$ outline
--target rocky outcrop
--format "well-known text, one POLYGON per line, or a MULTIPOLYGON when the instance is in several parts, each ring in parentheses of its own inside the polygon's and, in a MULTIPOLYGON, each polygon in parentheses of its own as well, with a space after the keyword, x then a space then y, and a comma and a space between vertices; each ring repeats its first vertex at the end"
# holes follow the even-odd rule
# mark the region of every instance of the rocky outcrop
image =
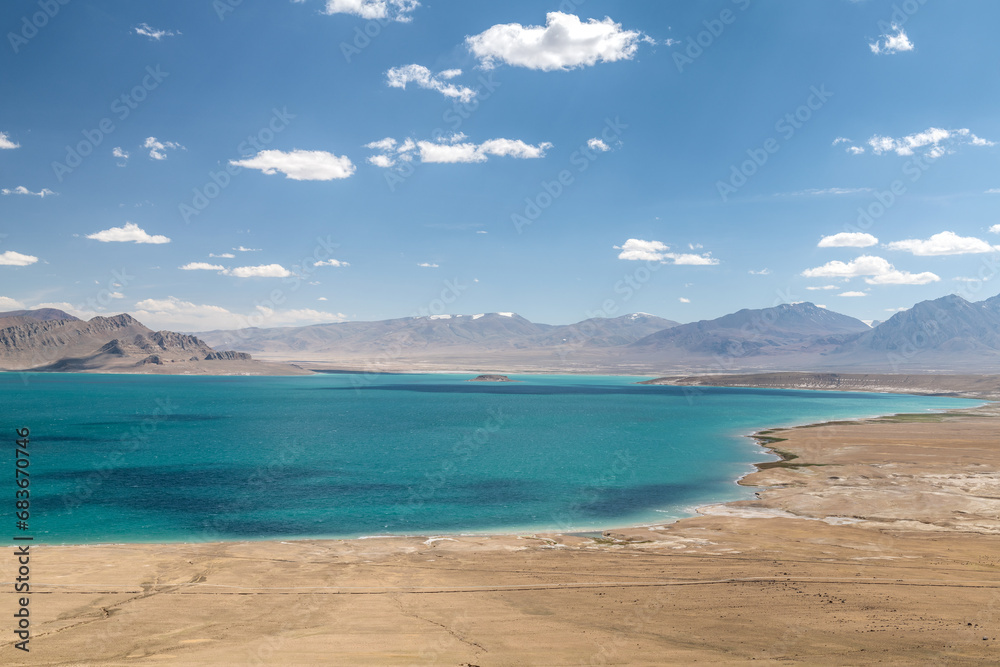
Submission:
POLYGON ((248 361, 252 359, 251 355, 246 353, 229 351, 212 351, 203 358, 207 361, 248 361))

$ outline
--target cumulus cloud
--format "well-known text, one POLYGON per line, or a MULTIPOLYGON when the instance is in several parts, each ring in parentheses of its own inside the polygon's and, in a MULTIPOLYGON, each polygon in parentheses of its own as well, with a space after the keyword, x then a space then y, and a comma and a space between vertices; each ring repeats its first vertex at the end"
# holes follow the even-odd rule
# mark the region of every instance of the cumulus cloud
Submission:
POLYGON ((516 23, 495 25, 480 34, 466 38, 466 45, 484 69, 495 68, 499 63, 544 71, 565 70, 607 62, 633 59, 640 41, 650 41, 641 32, 624 29, 609 17, 602 20, 590 19, 585 23, 577 16, 560 12, 551 12, 546 15, 546 26, 525 26, 516 23))
POLYGON ((142 147, 149 149, 149 158, 157 160, 167 160, 166 150, 186 150, 186 148, 178 143, 168 141, 162 142, 153 137, 148 137, 145 141, 142 147))
POLYGON ((686 304, 691 303, 690 299, 683 297, 679 297, 679 302, 682 303, 686 304))
POLYGON ((864 147, 852 146, 845 149, 850 153, 854 155, 858 155, 863 154, 866 152, 864 147))
POLYGON ((313 266, 318 267, 324 266, 337 267, 346 267, 350 266, 350 263, 342 261, 335 259, 331 259, 323 261, 318 261, 313 264, 313 266))
POLYGON ((204 262, 192 262, 179 267, 180 270, 202 270, 225 271, 225 267, 219 265, 215 265, 204 262))
POLYGON ((341 313, 331 313, 307 309, 276 310, 263 306, 258 306, 247 315, 235 313, 221 306, 194 303, 171 296, 164 299, 145 299, 136 303, 137 310, 133 312, 134 316, 145 324, 155 329, 165 329, 195 331, 218 329, 239 329, 254 326, 293 326, 346 321, 346 316, 341 313))
POLYGON ((140 25, 134 28, 135 33, 139 35, 145 36, 153 40, 158 41, 164 37, 175 36, 180 35, 180 32, 154 29, 146 23, 141 23, 140 25))
POLYGON ((866 297, 867 293, 860 291, 844 291, 837 296, 842 297, 866 297))
POLYGON ((771 269, 765 268, 760 270, 749 270, 749 274, 754 275, 762 275, 764 276, 772 274, 771 269))
POLYGON ((391 87, 405 89, 408 83, 413 83, 421 88, 437 91, 446 97, 453 98, 465 103, 472 101, 476 95, 476 91, 470 88, 449 83, 447 81, 461 74, 461 69, 446 70, 435 75, 426 67, 416 64, 411 64, 404 66, 390 69, 386 72, 387 84, 391 87))
POLYGON ((265 174, 272 175, 280 171, 289 179, 326 181, 347 178, 354 174, 356 168, 348 157, 322 151, 295 150, 288 152, 276 150, 264 150, 253 157, 240 160, 230 160, 231 165, 260 170, 265 174))
POLYGON ((921 256, 972 254, 994 252, 1000 249, 1000 247, 991 245, 986 241, 973 237, 962 237, 950 231, 946 231, 933 235, 927 240, 910 239, 888 243, 889 250, 900 250, 921 256))
POLYGON ((225 271, 225 275, 241 278, 253 278, 257 277, 272 278, 282 278, 291 276, 292 273, 279 264, 267 264, 269 265, 247 266, 234 268, 225 271))
POLYGON ((874 285, 892 284, 903 285, 921 285, 939 281, 940 277, 930 272, 925 272, 917 274, 898 270, 889 262, 883 258, 875 256, 863 255, 847 263, 839 261, 832 261, 820 267, 806 270, 801 274, 805 277, 840 277, 844 278, 865 277, 865 282, 874 285))
POLYGON ((22 254, 14 251, 6 251, 0 254, 0 265, 7 266, 27 266, 37 262, 38 258, 34 256, 22 254))
POLYGON ((819 242, 817 247, 825 248, 840 247, 850 247, 861 248, 873 246, 878 244, 878 239, 871 234, 859 232, 843 232, 834 235, 823 237, 819 242))
POLYGON ((9 134, 0 131, 0 149, 15 149, 20 147, 20 144, 17 143, 10 139, 9 134))
POLYGON ((33 192, 23 186, 17 186, 12 189, 4 189, 0 190, 0 194, 5 195, 13 195, 11 194, 37 196, 43 198, 46 196, 52 196, 58 194, 46 188, 42 188, 39 192, 33 192))
POLYGON ((19 301, 10 297, 0 296, 0 310, 4 311, 25 309, 25 305, 19 301))
POLYGON ((435 263, 429 263, 425 262, 423 263, 419 263, 418 265, 419 267, 430 268, 439 268, 439 265, 435 263))
POLYGON ((142 229, 135 223, 128 222, 122 227, 114 227, 91 234, 87 235, 86 238, 103 242, 133 242, 139 244, 163 244, 171 242, 168 237, 160 235, 151 235, 142 229))
POLYGON ((937 158, 945 154, 954 152, 954 148, 962 145, 983 146, 992 146, 996 143, 979 137, 966 128, 953 130, 931 127, 925 131, 897 138, 887 136, 875 135, 870 138, 868 142, 874 154, 879 155, 890 152, 894 152, 901 156, 909 156, 922 149, 925 154, 933 158, 937 158))
POLYGON ((1000 224, 994 224, 996 225, 992 225, 989 229, 989 232, 997 234, 1000 234, 1000 224))
POLYGON ((327 0, 325 14, 331 15, 340 13, 355 15, 367 19, 386 19, 399 22, 408 22, 412 20, 410 14, 421 5, 417 0, 327 0))
POLYGON ((424 163, 484 163, 491 157, 509 157, 517 159, 536 159, 545 157, 546 151, 552 147, 552 143, 544 142, 534 145, 518 140, 500 138, 488 140, 479 144, 463 141, 467 138, 462 132, 448 137, 442 137, 438 142, 418 141, 408 138, 401 143, 391 138, 387 138, 367 144, 366 147, 383 151, 382 153, 368 158, 368 163, 384 168, 393 167, 400 161, 408 162, 417 157, 424 163))
POLYGON ((875 55, 884 54, 888 55, 903 52, 911 51, 915 48, 904 31, 900 26, 894 24, 890 27, 894 34, 883 34, 874 42, 868 44, 871 50, 875 55))
POLYGON ((710 257, 711 253, 698 254, 670 252, 670 247, 660 241, 648 241, 637 239, 629 239, 621 246, 614 246, 614 249, 620 250, 618 258, 623 260, 640 261, 659 261, 663 263, 671 263, 679 265, 718 265, 720 260, 710 257))

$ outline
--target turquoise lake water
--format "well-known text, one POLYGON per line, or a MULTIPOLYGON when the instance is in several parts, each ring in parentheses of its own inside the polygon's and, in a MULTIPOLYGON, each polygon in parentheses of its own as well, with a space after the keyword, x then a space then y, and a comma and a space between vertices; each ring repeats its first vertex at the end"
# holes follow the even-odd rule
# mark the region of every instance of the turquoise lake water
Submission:
POLYGON ((756 462, 774 459, 743 435, 772 426, 973 406, 977 401, 896 395, 717 388, 699 389, 637 385, 639 378, 596 376, 515 376, 517 383, 470 383, 467 375, 318 375, 302 377, 210 377, 0 373, 3 431, 11 442, 0 459, 10 474, 0 475, 0 518, 14 535, 14 429, 30 427, 31 514, 28 534, 45 543, 201 541, 535 530, 580 531, 671 520, 699 505, 750 497, 753 491, 734 484, 756 462))

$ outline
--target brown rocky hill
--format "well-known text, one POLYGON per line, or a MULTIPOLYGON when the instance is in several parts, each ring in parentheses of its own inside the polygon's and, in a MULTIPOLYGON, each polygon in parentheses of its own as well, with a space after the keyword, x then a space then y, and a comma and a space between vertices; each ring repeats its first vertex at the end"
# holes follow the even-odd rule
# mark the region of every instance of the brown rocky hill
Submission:
POLYGON ((254 361, 249 354, 234 352, 217 352, 197 337, 170 331, 152 331, 127 313, 108 317, 97 316, 86 322, 72 317, 53 319, 46 313, 17 311, 0 318, 0 370, 123 372, 217 374, 239 373, 254 374, 297 374, 305 371, 291 366, 254 361))

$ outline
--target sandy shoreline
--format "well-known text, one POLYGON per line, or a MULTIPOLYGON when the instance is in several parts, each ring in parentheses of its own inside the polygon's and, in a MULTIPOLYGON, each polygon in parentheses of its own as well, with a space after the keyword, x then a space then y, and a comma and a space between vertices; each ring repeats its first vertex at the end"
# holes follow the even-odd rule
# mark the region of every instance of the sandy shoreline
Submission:
MULTIPOLYGON (((755 499, 699 508, 701 515, 660 526, 615 529, 598 539, 569 535, 492 535, 201 544, 128 544, 32 548, 32 654, 14 650, 7 627, 0 650, 2 664, 378 664, 512 665, 745 663, 818 664, 921 663, 988 664, 1000 649, 1000 465, 998 405, 948 413, 892 417, 767 430, 753 435, 783 460, 761 464, 739 483, 760 488, 755 499)), ((7 619, 17 603, 10 583, 3 583, 0 608, 7 619)), ((13 580, 12 558, 4 558, 0 578, 13 580)))

